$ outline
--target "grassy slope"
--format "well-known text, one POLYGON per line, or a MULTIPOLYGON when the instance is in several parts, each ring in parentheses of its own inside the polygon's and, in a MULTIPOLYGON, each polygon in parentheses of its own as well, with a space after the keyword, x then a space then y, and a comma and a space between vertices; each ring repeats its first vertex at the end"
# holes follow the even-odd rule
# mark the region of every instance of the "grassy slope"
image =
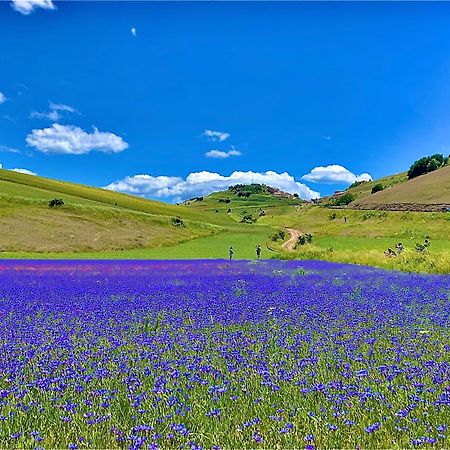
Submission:
MULTIPOLYGON (((405 182, 399 182, 394 185, 374 194, 370 194, 371 185, 377 184, 379 182, 386 187, 390 185, 382 181, 389 181, 389 179, 383 179, 361 186, 365 193, 359 193, 356 191, 358 198, 349 206, 354 207, 368 206, 375 207, 378 205, 399 204, 445 204, 450 205, 450 166, 446 166, 436 171, 426 174, 405 182)), ((398 176, 403 176, 403 173, 398 176)))
POLYGON ((378 184, 382 184, 384 188, 391 188, 395 186, 403 183, 407 181, 407 172, 402 172, 402 173, 391 175, 374 180, 370 182, 365 182, 353 187, 348 188, 346 191, 352 193, 356 195, 357 199, 369 196, 371 195, 371 191, 374 186, 378 184))
POLYGON ((61 253, 5 252, 1 255, 5 258, 57 258, 70 259, 74 258, 81 259, 227 259, 229 246, 233 245, 235 259, 255 259, 255 248, 258 243, 263 245, 262 258, 270 258, 274 255, 264 246, 273 230, 269 227, 256 225, 241 225, 243 226, 232 227, 223 232, 196 239, 188 240, 177 245, 167 246, 155 246, 151 248, 140 248, 115 251, 82 252, 76 253, 61 253))
MULTIPOLYGON (((98 188, 24 174, 6 170, 0 169, 0 182, 8 182, 8 189, 4 183, 0 187, 0 194, 5 191, 8 196, 30 198, 47 202, 51 198, 58 197, 75 201, 78 204, 97 202, 97 205, 107 206, 157 215, 172 216, 181 216, 186 219, 202 221, 206 216, 195 209, 188 209, 181 206, 173 205, 98 188), (31 188, 32 192, 26 187, 31 188)), ((210 216, 207 221, 215 223, 221 222, 226 223, 221 217, 210 216)))
MULTIPOLYGON (((293 211, 284 217, 266 217, 263 222, 275 227, 281 228, 287 226, 313 235, 313 245, 299 246, 293 255, 281 255, 285 257, 294 257, 304 259, 323 259, 372 265, 393 268, 431 272, 435 271, 445 273, 450 272, 450 213, 437 212, 433 213, 386 211, 367 211, 343 209, 336 210, 318 206, 305 206, 301 210, 293 211), (394 248, 396 242, 402 242, 407 251, 402 259, 387 259, 383 252, 389 247, 394 248), (414 250, 416 242, 423 242, 427 236, 431 238, 431 246, 427 255, 418 255, 414 250), (335 220, 330 218, 336 214, 335 220), (347 216, 347 223, 343 220, 347 216)), ((273 248, 280 250, 281 243, 273 243, 273 248)))
MULTIPOLYGON (((227 258, 230 244, 234 247, 236 258, 254 258, 256 244, 263 244, 263 258, 275 256, 264 246, 268 241, 272 249, 279 250, 282 243, 271 243, 269 237, 275 229, 291 227, 314 235, 314 245, 302 247, 290 257, 326 259, 386 266, 399 265, 399 261, 386 261, 384 251, 400 240, 411 253, 415 244, 430 235, 432 242, 430 254, 439 271, 450 271, 450 261, 442 256, 450 253, 450 213, 393 212, 389 211, 366 211, 346 209, 332 210, 319 206, 312 206, 297 200, 279 199, 267 194, 256 194, 244 199, 227 191, 212 194, 201 201, 178 206, 164 204, 102 190, 58 182, 37 178, 0 170, 0 228, 8 241, 6 221, 15 218, 9 229, 20 224, 36 242, 36 236, 46 237, 47 248, 40 248, 41 252, 3 252, 2 257, 127 258, 227 258), (100 234, 102 241, 96 247, 92 242, 73 248, 69 246, 54 249, 48 244, 49 236, 62 229, 59 240, 66 239, 71 233, 68 221, 78 232, 81 228, 90 239, 100 234), (187 228, 178 228, 170 225, 170 216, 175 213, 184 218, 203 218, 203 223, 186 220, 187 228), (239 224, 244 214, 250 213, 257 218, 262 208, 267 213, 254 224, 239 224), (67 205, 57 210, 50 210, 47 205, 48 200, 55 197, 63 197, 67 205), (230 198, 231 203, 220 203, 219 198, 230 198), (41 223, 43 230, 36 230, 36 222, 41 223), (336 214, 335 220, 330 220, 330 214, 336 214), (221 224, 221 228, 205 222, 221 224), (140 210, 152 211, 154 214, 145 213, 140 210), (27 176, 25 185, 20 183, 27 176), (344 215, 349 219, 345 224, 344 215), (76 195, 81 188, 81 196, 76 195), (135 205, 139 210, 132 210, 135 205)), ((395 184, 402 183, 406 174, 400 174, 351 188, 361 198, 370 194, 371 187, 378 182, 395 184)), ((417 270, 431 271, 428 259, 417 270)), ((410 259, 415 261, 417 255, 413 252, 410 259)), ((0 246, 5 249, 0 237, 0 246)))
POLYGON ((31 176, 0 169, 0 250, 8 252, 79 252, 106 251, 171 245, 194 238, 206 236, 220 231, 220 227, 196 220, 206 216, 203 214, 174 206, 99 189, 31 176), (52 209, 48 207, 48 201, 53 198, 63 198, 65 206, 52 209), (185 227, 176 227, 171 224, 171 216, 181 215, 185 220, 185 227))

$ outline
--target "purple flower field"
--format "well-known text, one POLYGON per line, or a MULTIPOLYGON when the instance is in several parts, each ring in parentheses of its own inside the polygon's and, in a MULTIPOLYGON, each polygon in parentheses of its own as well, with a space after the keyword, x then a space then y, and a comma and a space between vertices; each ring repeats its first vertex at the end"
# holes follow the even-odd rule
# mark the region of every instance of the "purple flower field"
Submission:
POLYGON ((314 261, 264 261, 253 263, 242 261, 121 261, 1 261, 0 266, 0 448, 310 448, 450 448, 450 276, 405 274, 363 267, 314 261))

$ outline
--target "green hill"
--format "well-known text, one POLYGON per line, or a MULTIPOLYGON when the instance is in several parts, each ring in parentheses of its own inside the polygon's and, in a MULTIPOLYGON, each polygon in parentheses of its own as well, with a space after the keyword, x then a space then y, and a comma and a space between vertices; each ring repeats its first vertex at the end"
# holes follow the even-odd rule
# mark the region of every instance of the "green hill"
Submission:
POLYGON ((335 260, 410 270, 444 272, 450 271, 450 222, 449 212, 371 211, 357 210, 365 208, 384 208, 385 202, 401 197, 407 206, 410 198, 436 205, 447 198, 450 167, 446 167, 408 182, 404 173, 353 186, 346 190, 358 198, 349 207, 337 209, 328 207, 327 202, 317 205, 300 200, 294 196, 264 185, 237 185, 204 197, 197 197, 179 205, 171 205, 101 189, 8 171, 0 169, 0 253, 1 257, 42 258, 144 258, 160 259, 199 258, 226 258, 229 246, 233 246, 236 258, 254 259, 256 244, 263 245, 263 258, 280 257, 335 260), (289 238, 288 227, 299 233, 313 235, 312 243, 304 245, 297 243, 295 250, 286 252, 282 244, 289 238), (405 245, 405 256, 401 259, 386 259, 384 251, 400 241, 405 245), (426 254, 418 254, 414 247, 425 239, 431 239, 431 246, 426 254), (65 204, 50 208, 49 201, 53 199, 62 199, 65 204), (384 190, 371 195, 372 187, 382 182, 384 190), (374 207, 368 199, 380 202, 374 207))
POLYGON ((209 216, 212 214, 218 216, 225 214, 233 221, 239 223, 254 223, 259 221, 263 217, 267 215, 282 215, 288 213, 292 207, 297 207, 306 203, 296 196, 266 185, 258 184, 251 184, 249 185, 238 185, 232 186, 224 191, 216 192, 204 197, 197 197, 184 202, 183 206, 191 210, 201 211, 209 216))
POLYGON ((353 190, 349 189, 349 192, 355 192, 357 199, 348 206, 351 208, 357 209, 401 211, 405 210, 412 211, 438 211, 445 210, 450 207, 450 166, 446 166, 437 170, 421 176, 419 176, 408 181, 405 174, 401 174, 390 178, 388 177, 369 183, 365 183, 364 186, 357 186, 353 190), (380 184, 384 187, 381 191, 371 194, 371 188, 376 184, 380 184))
POLYGON ((204 221, 205 215, 189 209, 101 189, 14 172, 0 169, 0 250, 6 252, 75 252, 106 251, 171 245, 187 240, 212 234, 220 231, 220 227, 212 224, 213 220, 204 221), (64 205, 51 208, 48 201, 56 198, 63 199, 64 205), (182 217, 182 223, 175 223, 176 216, 182 217))

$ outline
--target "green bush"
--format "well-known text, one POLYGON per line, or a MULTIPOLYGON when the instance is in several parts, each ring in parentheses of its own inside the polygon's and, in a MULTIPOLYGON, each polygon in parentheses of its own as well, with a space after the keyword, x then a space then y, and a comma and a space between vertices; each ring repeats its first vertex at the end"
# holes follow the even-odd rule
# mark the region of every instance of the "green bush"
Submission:
POLYGON ((356 199, 356 198, 355 194, 351 193, 347 193, 345 194, 340 196, 333 200, 331 204, 334 206, 343 206, 347 205, 356 199))
POLYGON ((58 199, 57 198, 50 200, 48 203, 49 207, 53 208, 54 207, 58 206, 62 206, 64 205, 64 201, 62 199, 58 199))
POLYGON ((240 222, 250 224, 256 222, 256 219, 251 215, 253 214, 247 214, 243 216, 240 222))
POLYGON ((379 184, 374 185, 371 190, 372 195, 373 194, 377 192, 382 191, 384 188, 382 184, 381 183, 377 183, 379 184))
POLYGON ((286 232, 283 230, 279 230, 270 237, 270 239, 274 242, 276 242, 280 240, 284 241, 286 237, 286 232))
POLYGON ((313 237, 311 234, 306 233, 299 236, 298 240, 298 244, 303 245, 312 243, 313 237))
POLYGON ((185 225, 183 219, 180 218, 182 217, 176 216, 178 217, 173 217, 171 220, 171 224, 174 226, 181 227, 185 227, 185 225))

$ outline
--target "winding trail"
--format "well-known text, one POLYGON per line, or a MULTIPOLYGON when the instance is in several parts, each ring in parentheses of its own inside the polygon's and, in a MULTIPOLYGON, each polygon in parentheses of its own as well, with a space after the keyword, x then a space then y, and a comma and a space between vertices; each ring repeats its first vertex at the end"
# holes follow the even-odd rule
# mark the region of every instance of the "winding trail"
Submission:
POLYGON ((291 228, 286 228, 290 235, 290 237, 287 241, 283 243, 282 248, 283 250, 287 250, 290 251, 294 250, 299 238, 301 234, 299 231, 291 228))

